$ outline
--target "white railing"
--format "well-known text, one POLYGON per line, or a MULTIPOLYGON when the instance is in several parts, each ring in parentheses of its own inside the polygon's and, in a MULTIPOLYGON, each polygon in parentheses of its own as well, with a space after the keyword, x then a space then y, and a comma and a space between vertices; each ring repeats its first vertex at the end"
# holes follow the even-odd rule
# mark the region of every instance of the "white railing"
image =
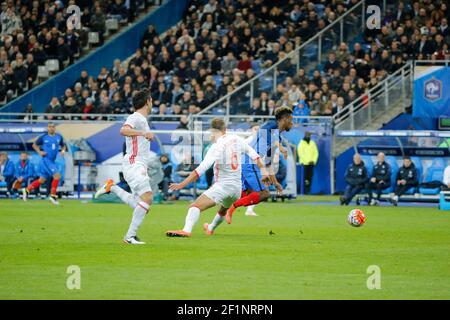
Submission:
POLYGON ((371 123, 373 118, 384 112, 388 111, 388 108, 402 99, 406 107, 411 104, 413 73, 412 61, 408 61, 403 67, 387 77, 381 82, 362 95, 353 102, 346 106, 332 117, 335 124, 335 130, 345 129, 346 130, 352 130, 365 128, 371 123))

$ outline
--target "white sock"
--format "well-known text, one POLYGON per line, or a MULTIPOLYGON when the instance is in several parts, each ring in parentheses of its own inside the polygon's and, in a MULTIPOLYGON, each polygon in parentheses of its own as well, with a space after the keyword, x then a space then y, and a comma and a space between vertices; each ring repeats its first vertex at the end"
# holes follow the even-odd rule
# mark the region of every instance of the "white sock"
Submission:
POLYGON ((223 222, 225 218, 217 213, 210 225, 209 223, 208 229, 209 231, 213 231, 223 222))
POLYGON ((135 209, 138 204, 140 200, 140 198, 129 193, 119 187, 114 185, 114 186, 111 187, 111 191, 119 197, 123 202, 127 204, 132 208, 135 209))
POLYGON ((149 205, 146 203, 142 201, 140 201, 133 211, 133 215, 132 220, 127 233, 125 239, 136 236, 138 228, 142 223, 145 217, 145 216, 149 209, 149 205))
POLYGON ((251 205, 247 206, 246 212, 250 212, 253 213, 254 211, 254 209, 256 205, 251 205))
POLYGON ((199 220, 200 214, 200 209, 196 207, 190 207, 188 211, 188 213, 186 217, 185 224, 183 231, 191 233, 194 226, 197 222, 199 220))

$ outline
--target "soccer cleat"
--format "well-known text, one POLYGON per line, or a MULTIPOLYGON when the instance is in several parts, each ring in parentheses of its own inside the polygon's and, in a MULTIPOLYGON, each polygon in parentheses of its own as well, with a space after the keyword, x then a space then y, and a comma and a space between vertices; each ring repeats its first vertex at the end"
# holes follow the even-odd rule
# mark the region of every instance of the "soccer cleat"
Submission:
POLYGON ((209 235, 213 235, 214 233, 214 231, 209 230, 209 224, 207 223, 206 222, 203 226, 203 228, 206 234, 209 235))
POLYGON ((28 192, 27 188, 23 188, 22 191, 22 197, 23 201, 27 201, 29 192, 28 192))
POLYGON ((236 208, 235 209, 234 205, 230 205, 232 206, 228 209, 226 214, 225 217, 228 224, 231 224, 232 218, 232 216, 236 208))
POLYGON ((191 237, 191 233, 181 230, 174 230, 172 231, 167 231, 166 234, 167 237, 182 237, 184 238, 191 237))
POLYGON ((49 198, 50 202, 52 202, 52 204, 57 205, 59 205, 58 198, 56 195, 50 195, 49 198))
POLYGON ((398 202, 399 198, 398 196, 394 196, 391 198, 391 202, 394 206, 398 206, 398 202))
POLYGON ((341 206, 345 204, 346 202, 345 198, 342 196, 340 198, 340 204, 341 206))
POLYGON ((112 179, 108 179, 104 185, 96 192, 94 197, 97 198, 102 195, 104 194, 108 194, 111 190, 111 188, 114 184, 113 180, 112 179))
POLYGON ((138 245, 142 245, 146 243, 142 241, 136 236, 133 237, 131 237, 123 240, 124 243, 129 244, 138 245))
POLYGON ((253 217, 259 216, 253 211, 246 211, 245 215, 248 216, 255 216, 253 217))

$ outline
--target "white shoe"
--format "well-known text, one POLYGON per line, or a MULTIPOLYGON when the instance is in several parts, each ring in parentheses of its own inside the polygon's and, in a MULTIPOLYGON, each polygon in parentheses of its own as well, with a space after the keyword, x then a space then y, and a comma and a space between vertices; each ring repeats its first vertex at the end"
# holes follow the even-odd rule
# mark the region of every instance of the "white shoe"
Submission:
POLYGON ((58 196, 49 196, 50 203, 51 201, 52 203, 52 204, 56 205, 60 205, 59 204, 57 197, 58 196))
POLYGON ((101 187, 97 191, 94 196, 94 198, 97 198, 104 194, 106 194, 110 193, 111 189, 111 188, 114 184, 113 180, 112 179, 108 179, 106 183, 101 187))
POLYGON ((259 216, 253 211, 246 211, 245 214, 247 216, 259 216))
POLYGON ((122 240, 124 241, 124 243, 136 245, 142 245, 146 243, 142 241, 140 241, 140 239, 136 236, 132 237, 122 240))

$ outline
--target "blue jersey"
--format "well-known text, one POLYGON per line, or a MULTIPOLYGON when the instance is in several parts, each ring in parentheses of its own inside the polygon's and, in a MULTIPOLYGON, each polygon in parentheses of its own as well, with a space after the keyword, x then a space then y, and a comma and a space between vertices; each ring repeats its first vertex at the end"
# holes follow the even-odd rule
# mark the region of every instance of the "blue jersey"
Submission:
MULTIPOLYGON (((278 143, 281 143, 281 138, 277 122, 272 120, 263 124, 258 131, 256 136, 248 143, 259 155, 262 160, 266 165, 270 165, 275 151, 278 143)), ((246 154, 243 164, 253 166, 253 162, 246 154)))
POLYGON ((54 135, 45 134, 39 137, 36 141, 36 145, 40 146, 41 150, 45 152, 47 154, 45 154, 44 158, 49 160, 52 162, 54 162, 58 154, 58 153, 64 145, 63 137, 59 134, 55 133, 54 135))

